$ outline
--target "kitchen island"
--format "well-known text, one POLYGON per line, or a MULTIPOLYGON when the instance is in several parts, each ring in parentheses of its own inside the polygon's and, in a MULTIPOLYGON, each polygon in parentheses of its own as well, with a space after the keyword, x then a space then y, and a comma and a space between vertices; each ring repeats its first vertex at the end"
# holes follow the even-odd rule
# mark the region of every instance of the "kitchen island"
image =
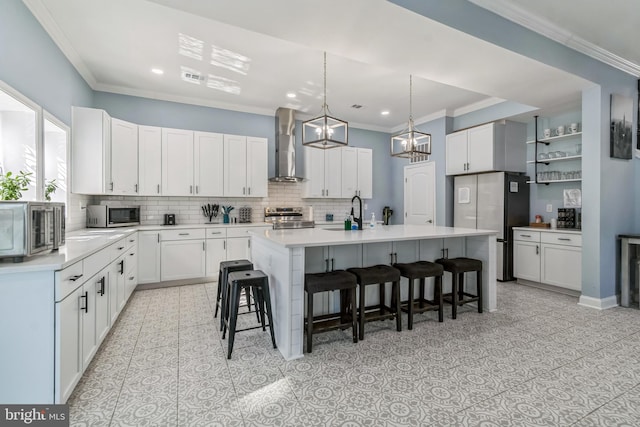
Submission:
MULTIPOLYGON (((286 360, 303 357, 304 287, 304 274, 333 270, 421 260, 434 261, 444 255, 450 258, 464 256, 483 260, 483 280, 484 310, 496 311, 496 258, 495 231, 425 225, 390 225, 359 231, 313 228, 308 229, 268 230, 251 233, 252 260, 256 268, 265 272, 269 277, 277 345, 286 360)), ((316 313, 331 310, 336 302, 328 295, 326 300, 314 305, 319 307, 316 313)), ((468 275, 464 284, 475 292, 475 275, 468 275)), ((450 289, 450 275, 445 273, 444 290, 450 289)), ((376 297, 377 291, 366 295, 368 305, 376 297)), ((406 296, 407 287, 403 285, 402 290, 406 296)))

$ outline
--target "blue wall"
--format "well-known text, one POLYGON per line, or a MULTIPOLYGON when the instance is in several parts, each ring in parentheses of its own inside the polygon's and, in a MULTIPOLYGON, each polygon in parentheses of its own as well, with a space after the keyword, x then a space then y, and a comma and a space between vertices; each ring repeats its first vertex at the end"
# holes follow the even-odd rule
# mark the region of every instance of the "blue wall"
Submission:
POLYGON ((71 125, 71 105, 88 106, 92 104, 93 92, 23 3, 19 0, 2 0, 0 15, 0 79, 42 107, 67 125, 71 125))

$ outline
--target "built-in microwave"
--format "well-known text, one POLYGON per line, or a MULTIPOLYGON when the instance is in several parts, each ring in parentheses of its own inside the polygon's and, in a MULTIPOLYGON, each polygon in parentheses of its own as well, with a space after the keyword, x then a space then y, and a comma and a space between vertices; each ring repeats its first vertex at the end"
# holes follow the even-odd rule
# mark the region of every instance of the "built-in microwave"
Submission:
POLYGON ((11 201, 0 201, 0 258, 12 258, 16 262, 21 262, 23 257, 46 253, 52 250, 56 250, 65 243, 65 203, 45 202, 11 201))
POLYGON ((100 205, 87 205, 87 228, 99 228, 122 227, 140 225, 140 206, 122 206, 100 205))

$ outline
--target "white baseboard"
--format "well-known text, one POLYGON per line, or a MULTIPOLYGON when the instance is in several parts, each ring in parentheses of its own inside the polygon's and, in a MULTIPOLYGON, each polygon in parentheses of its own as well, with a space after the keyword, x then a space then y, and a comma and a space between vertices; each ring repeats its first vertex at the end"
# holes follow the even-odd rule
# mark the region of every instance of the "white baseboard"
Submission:
POLYGON ((603 299, 594 298, 582 295, 579 299, 578 305, 596 309, 603 310, 613 308, 619 306, 617 294, 603 299))

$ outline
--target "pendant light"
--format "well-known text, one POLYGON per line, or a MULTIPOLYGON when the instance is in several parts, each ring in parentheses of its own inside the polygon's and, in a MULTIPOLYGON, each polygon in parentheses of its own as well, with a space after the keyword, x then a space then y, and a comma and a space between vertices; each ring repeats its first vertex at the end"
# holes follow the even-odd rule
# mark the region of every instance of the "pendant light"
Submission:
POLYGON ((309 147, 323 149, 342 147, 348 145, 348 122, 329 116, 330 112, 326 100, 326 52, 324 52, 324 89, 322 111, 322 115, 316 118, 303 122, 303 127, 302 144, 309 147))
POLYGON ((415 130, 412 113, 412 76, 410 76, 409 108, 410 112, 409 116, 408 127, 399 134, 391 137, 391 155, 395 157, 408 158, 412 159, 421 158, 427 158, 431 153, 431 135, 415 130))

